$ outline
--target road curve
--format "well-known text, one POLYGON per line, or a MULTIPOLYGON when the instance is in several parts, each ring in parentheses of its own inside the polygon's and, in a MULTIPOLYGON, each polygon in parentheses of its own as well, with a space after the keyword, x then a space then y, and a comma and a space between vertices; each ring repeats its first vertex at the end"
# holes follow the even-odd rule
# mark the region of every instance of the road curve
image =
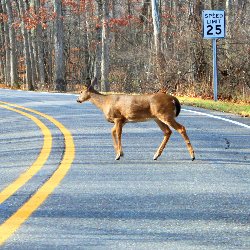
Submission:
POLYGON ((37 158, 31 166, 23 173, 16 179, 2 190, 0 193, 0 204, 1 204, 11 196, 27 182, 42 168, 44 164, 47 160, 50 154, 52 145, 52 138, 51 133, 47 126, 37 118, 34 116, 28 113, 26 113, 21 110, 13 108, 5 103, 1 103, 0 101, 0 107, 20 114, 32 120, 41 130, 43 134, 44 138, 44 142, 41 150, 37 158))
MULTIPOLYGON (((155 151, 162 139, 162 133, 154 122, 127 124, 124 128, 123 139, 124 157, 119 161, 115 161, 110 131, 112 126, 105 121, 100 111, 90 103, 76 104, 76 95, 0 90, 0 101, 14 103, 40 112, 54 118, 66 127, 72 135, 75 143, 75 158, 72 166, 63 180, 46 200, 20 227, 2 246, 2 249, 226 249, 249 249, 250 221, 250 129, 250 119, 228 114, 184 106, 178 119, 185 127, 196 152, 196 160, 191 162, 184 141, 178 133, 173 133, 163 154, 156 162, 152 160, 155 151)), ((20 172, 24 171, 36 158, 42 147, 42 138, 37 138, 37 127, 24 119, 18 119, 10 112, 0 109, 1 122, 0 149, 1 158, 0 175, 4 174, 5 178, 0 177, 0 187, 4 187, 20 172), (13 129, 9 128, 8 120, 22 132, 19 142, 13 129), (15 167, 13 154, 17 155, 19 161, 15 167), (20 151, 29 153, 24 159, 20 151), (30 133, 24 131, 30 123, 30 133), (20 143, 23 139, 26 143, 20 143)), ((52 174, 62 159, 62 150, 64 146, 62 133, 47 121, 41 120, 49 128, 54 139, 50 156, 46 165, 11 198, 10 204, 0 204, 0 220, 5 220, 7 216, 11 216, 12 208, 20 208, 33 189, 37 190, 52 174)))
POLYGON ((40 112, 14 104, 6 102, 0 102, 1 106, 7 109, 21 114, 29 118, 33 121, 39 126, 43 133, 45 138, 43 147, 39 156, 35 162, 26 172, 22 174, 12 183, 0 193, 2 202, 1 204, 10 197, 36 174, 43 166, 49 155, 51 151, 52 138, 49 130, 40 120, 33 116, 21 110, 29 111, 38 115, 45 118, 55 125, 62 133, 64 137, 64 144, 65 144, 63 157, 58 167, 54 173, 43 183, 21 207, 0 225, 0 245, 4 243, 42 204, 60 183, 69 170, 74 159, 74 154, 75 152, 73 139, 70 132, 59 122, 50 116, 44 114, 40 112), (19 109, 16 109, 10 107, 15 107, 19 109))

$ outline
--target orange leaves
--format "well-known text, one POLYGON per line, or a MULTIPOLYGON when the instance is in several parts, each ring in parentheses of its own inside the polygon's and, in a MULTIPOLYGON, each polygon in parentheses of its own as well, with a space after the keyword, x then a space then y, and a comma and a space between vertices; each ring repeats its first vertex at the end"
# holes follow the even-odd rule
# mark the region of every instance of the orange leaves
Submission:
POLYGON ((93 9, 94 7, 94 1, 92 0, 62 0, 62 2, 63 6, 69 8, 75 14, 79 14, 84 12, 88 10, 86 10, 86 5, 88 5, 90 9, 93 9))
MULTIPOLYGON (((109 27, 111 32, 116 32, 119 28, 126 27, 130 26, 134 24, 139 24, 141 25, 140 19, 137 17, 132 15, 128 15, 123 17, 117 18, 110 18, 109 20, 105 20, 105 21, 104 25, 109 27)), ((95 26, 96 28, 97 29, 103 28, 102 27, 102 22, 101 24, 99 19, 99 23, 97 19, 95 21, 97 22, 95 26)))
POLYGON ((110 28, 110 32, 125 32, 128 30, 126 29, 131 29, 134 27, 141 26, 142 24, 139 17, 134 15, 125 15, 127 16, 122 16, 118 18, 111 18, 104 21, 104 23, 100 20, 97 18, 93 18, 93 20, 95 24, 95 29, 97 30, 102 28, 104 24, 105 28, 106 27, 108 26, 110 28))
POLYGON ((48 8, 44 7, 40 7, 38 11, 38 12, 37 16, 38 15, 40 19, 40 23, 46 23, 46 22, 54 19, 54 17, 53 13, 50 12, 48 8))
POLYGON ((31 29, 36 28, 36 27, 39 22, 39 18, 37 14, 35 12, 33 8, 31 8, 27 11, 26 11, 23 17, 23 21, 26 29, 31 29))
POLYGON ((7 22, 8 20, 8 15, 4 13, 0 13, 0 22, 7 22))
POLYGON ((78 3, 74 0, 62 0, 62 4, 65 6, 71 7, 73 9, 77 9, 78 7, 78 3))
POLYGON ((55 18, 54 13, 49 12, 49 10, 48 9, 44 7, 40 7, 37 11, 33 10, 35 9, 33 8, 28 9, 22 17, 22 19, 24 23, 26 29, 32 29, 36 28, 39 24, 41 25, 43 29, 46 29, 48 26, 47 22, 54 19, 55 18))
POLYGON ((21 26, 21 22, 19 21, 15 21, 12 25, 12 27, 16 30, 20 28, 21 26))
POLYGON ((128 15, 128 16, 117 18, 111 18, 109 22, 109 27, 113 28, 124 27, 128 26, 135 23, 140 23, 140 19, 137 17, 132 15, 128 15))
POLYGON ((124 18, 111 18, 109 24, 110 27, 119 26, 127 26, 129 23, 128 19, 124 18))

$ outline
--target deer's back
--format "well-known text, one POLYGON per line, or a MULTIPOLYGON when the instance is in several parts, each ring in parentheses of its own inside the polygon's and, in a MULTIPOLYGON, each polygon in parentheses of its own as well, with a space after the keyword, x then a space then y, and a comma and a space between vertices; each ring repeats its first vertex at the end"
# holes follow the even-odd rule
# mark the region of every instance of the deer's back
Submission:
POLYGON ((114 119, 123 119, 127 121, 132 122, 145 121, 149 119, 153 119, 157 117, 159 113, 164 114, 175 115, 175 105, 173 97, 164 93, 155 93, 157 94, 133 95, 110 95, 106 103, 106 107, 104 112, 107 119, 112 123, 114 119))

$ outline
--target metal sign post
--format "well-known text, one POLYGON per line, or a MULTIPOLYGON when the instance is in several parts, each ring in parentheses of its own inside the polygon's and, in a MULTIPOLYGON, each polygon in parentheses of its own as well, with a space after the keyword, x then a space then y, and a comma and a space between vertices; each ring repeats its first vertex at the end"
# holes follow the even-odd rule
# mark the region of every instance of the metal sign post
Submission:
POLYGON ((217 48, 216 43, 217 39, 226 37, 225 36, 225 11, 223 10, 204 10, 202 14, 203 26, 203 38, 208 39, 212 39, 213 51, 213 75, 214 95, 214 101, 218 100, 218 89, 217 68, 217 48))
POLYGON ((214 101, 217 101, 218 99, 218 87, 217 70, 217 45, 216 43, 217 39, 213 39, 212 41, 213 47, 213 79, 214 95, 214 101))

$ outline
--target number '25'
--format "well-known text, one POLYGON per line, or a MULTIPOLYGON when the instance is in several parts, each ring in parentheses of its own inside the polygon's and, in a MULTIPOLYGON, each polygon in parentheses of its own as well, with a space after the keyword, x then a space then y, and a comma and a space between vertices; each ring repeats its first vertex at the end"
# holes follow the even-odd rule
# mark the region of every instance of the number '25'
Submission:
MULTIPOLYGON (((213 33, 213 29, 214 27, 212 25, 208 25, 207 27, 208 29, 207 31, 207 35, 215 35, 213 33)), ((221 34, 222 30, 221 29, 221 25, 216 25, 215 27, 215 32, 216 30, 215 34, 217 35, 221 34)))

